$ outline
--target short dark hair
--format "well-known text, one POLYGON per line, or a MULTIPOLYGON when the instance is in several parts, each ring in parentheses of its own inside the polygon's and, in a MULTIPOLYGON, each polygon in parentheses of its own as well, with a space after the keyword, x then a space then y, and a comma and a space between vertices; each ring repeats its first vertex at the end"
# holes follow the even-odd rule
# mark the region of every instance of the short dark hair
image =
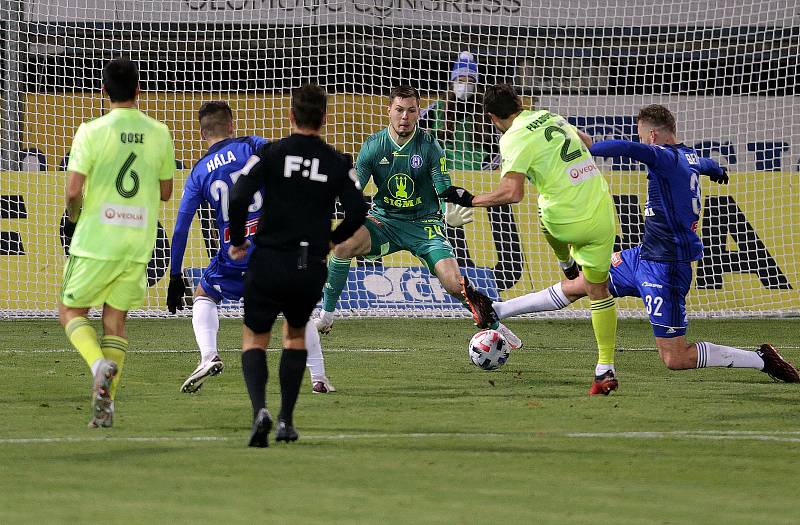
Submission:
POLYGON ((654 104, 641 108, 636 118, 637 122, 641 121, 645 121, 655 127, 667 128, 671 133, 675 134, 677 130, 676 120, 674 115, 665 106, 654 104))
POLYGON ((324 89, 317 85, 313 84, 306 84, 297 89, 292 93, 291 108, 295 118, 296 125, 301 128, 308 128, 317 130, 321 128, 327 111, 327 95, 324 89))
POLYGON ((107 63, 103 69, 102 76, 102 82, 111 102, 127 102, 135 99, 136 95, 136 90, 139 83, 139 74, 137 65, 131 60, 125 57, 118 57, 107 63))
POLYGON ((420 98, 417 89, 409 85, 400 85, 392 88, 389 94, 389 101, 391 105, 395 98, 415 98, 419 104, 420 98))
POLYGON ((514 87, 508 84, 497 84, 487 88, 483 96, 483 109, 485 113, 490 113, 501 119, 505 119, 523 110, 522 102, 514 87))
POLYGON ((230 124, 233 120, 233 113, 229 104, 224 101, 209 101, 202 104, 198 112, 198 120, 200 124, 201 131, 207 136, 216 137, 222 137, 227 136, 230 124))

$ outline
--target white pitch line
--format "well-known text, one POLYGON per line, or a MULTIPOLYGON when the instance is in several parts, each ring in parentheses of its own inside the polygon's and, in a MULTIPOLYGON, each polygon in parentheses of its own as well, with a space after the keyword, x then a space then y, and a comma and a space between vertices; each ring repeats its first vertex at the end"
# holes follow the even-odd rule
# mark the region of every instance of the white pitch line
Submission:
MULTIPOLYGON (((771 441, 793 443, 800 443, 800 431, 736 431, 696 430, 690 431, 599 432, 568 432, 502 433, 437 432, 389 433, 351 433, 302 435, 303 441, 336 441, 382 439, 413 439, 458 438, 535 438, 548 439, 564 437, 575 438, 677 439, 706 440, 740 440, 771 441)), ((92 437, 7 438, 0 438, 0 445, 102 442, 216 442, 239 440, 238 438, 218 436, 196 436, 192 437, 170 436, 109 437, 96 436, 92 437)))
POLYGON ((599 433, 595 432, 577 433, 567 433, 567 437, 577 438, 652 439, 686 439, 709 440, 740 440, 773 441, 793 443, 800 443, 800 437, 790 437, 794 435, 800 435, 800 432, 763 432, 759 433, 749 432, 701 431, 676 431, 670 432, 645 431, 641 432, 615 432, 599 433))
MULTIPOLYGON (((408 349, 374 348, 352 349, 344 348, 334 348, 330 349, 322 349, 326 353, 347 353, 351 352, 362 353, 397 353, 418 351, 420 349, 406 348, 408 349)), ((0 349, 0 353, 5 354, 13 353, 20 354, 49 354, 72 353, 77 351, 70 349, 36 349, 28 350, 0 349)), ((134 349, 129 351, 131 353, 156 354, 169 354, 198 353, 199 351, 195 349, 134 349)), ((234 352, 238 353, 242 350, 234 349, 222 349, 218 351, 222 353, 234 352)), ((270 349, 267 352, 276 352, 281 351, 281 349, 270 349)))

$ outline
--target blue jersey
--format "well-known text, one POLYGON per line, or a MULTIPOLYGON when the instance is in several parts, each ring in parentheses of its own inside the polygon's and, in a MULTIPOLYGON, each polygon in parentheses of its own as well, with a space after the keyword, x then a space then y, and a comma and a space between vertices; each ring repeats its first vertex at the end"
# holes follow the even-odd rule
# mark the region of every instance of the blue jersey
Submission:
POLYGON ((645 228, 640 257, 645 260, 671 262, 688 262, 702 259, 703 245, 696 232, 701 208, 701 196, 699 175, 721 173, 721 169, 715 160, 700 157, 695 150, 682 144, 664 145, 651 145, 621 140, 609 140, 596 143, 589 149, 593 155, 603 157, 627 157, 642 162, 647 166, 648 198, 645 207, 645 228))
MULTIPOLYGON (((226 139, 213 145, 197 163, 192 170, 184 188, 179 208, 172 242, 171 259, 171 274, 180 273, 190 225, 197 210, 204 201, 213 207, 218 233, 220 248, 216 258, 221 266, 242 269, 246 269, 249 256, 235 262, 229 258, 228 251, 230 237, 229 230, 229 193, 246 162, 267 140, 256 136, 247 136, 226 139)), ((261 191, 257 191, 248 210, 246 236, 250 237, 255 233, 260 215, 263 198, 261 191)))

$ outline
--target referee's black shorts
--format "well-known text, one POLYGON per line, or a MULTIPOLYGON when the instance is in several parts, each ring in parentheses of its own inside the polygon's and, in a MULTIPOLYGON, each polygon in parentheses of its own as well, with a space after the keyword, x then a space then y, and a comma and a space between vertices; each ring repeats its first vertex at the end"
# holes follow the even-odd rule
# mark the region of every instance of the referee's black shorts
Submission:
POLYGON ((244 286, 244 324, 255 333, 270 332, 278 315, 282 312, 289 325, 294 328, 301 328, 305 326, 322 295, 323 287, 327 277, 327 269, 324 259, 309 257, 307 263, 307 269, 298 269, 298 252, 290 251, 279 251, 256 247, 250 258, 244 286))

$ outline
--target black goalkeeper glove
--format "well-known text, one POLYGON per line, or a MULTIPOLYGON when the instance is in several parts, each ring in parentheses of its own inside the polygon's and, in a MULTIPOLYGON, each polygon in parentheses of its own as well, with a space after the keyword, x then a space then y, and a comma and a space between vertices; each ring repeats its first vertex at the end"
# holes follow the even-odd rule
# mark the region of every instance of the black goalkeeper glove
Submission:
POLYGON ((720 184, 728 184, 729 178, 726 167, 720 166, 720 172, 715 174, 710 174, 709 177, 711 181, 720 184))
POLYGON ((472 207, 473 205, 474 196, 465 189, 460 187, 451 186, 445 190, 438 197, 447 202, 459 205, 465 207, 472 207))
POLYGON ((181 273, 170 274, 170 278, 167 296, 167 305, 169 312, 175 314, 177 310, 183 310, 185 303, 185 296, 189 294, 189 291, 181 273))

